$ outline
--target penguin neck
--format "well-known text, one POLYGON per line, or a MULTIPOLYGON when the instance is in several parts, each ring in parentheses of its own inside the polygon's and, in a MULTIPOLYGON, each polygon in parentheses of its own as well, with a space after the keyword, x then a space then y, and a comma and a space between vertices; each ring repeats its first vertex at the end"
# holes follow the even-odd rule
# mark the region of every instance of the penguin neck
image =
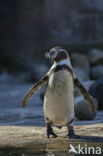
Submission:
POLYGON ((66 58, 67 59, 64 59, 58 62, 54 62, 53 66, 54 66, 57 67, 55 66, 65 65, 71 67, 71 64, 70 59, 66 58))

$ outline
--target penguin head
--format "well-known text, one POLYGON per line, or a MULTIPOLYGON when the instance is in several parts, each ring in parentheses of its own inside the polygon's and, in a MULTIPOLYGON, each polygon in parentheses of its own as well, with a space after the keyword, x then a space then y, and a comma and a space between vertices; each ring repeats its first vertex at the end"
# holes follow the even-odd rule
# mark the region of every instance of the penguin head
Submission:
POLYGON ((45 56, 48 58, 49 58, 55 62, 59 62, 68 58, 69 56, 66 50, 60 47, 55 47, 49 50, 51 51, 47 52, 46 52, 45 56))

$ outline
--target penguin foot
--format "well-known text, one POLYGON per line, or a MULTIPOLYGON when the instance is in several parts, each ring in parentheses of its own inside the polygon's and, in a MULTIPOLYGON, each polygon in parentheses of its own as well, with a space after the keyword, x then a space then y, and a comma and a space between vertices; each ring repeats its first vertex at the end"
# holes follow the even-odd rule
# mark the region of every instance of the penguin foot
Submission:
POLYGON ((80 136, 73 134, 75 135, 67 135, 67 138, 70 139, 80 139, 80 136))
POLYGON ((47 138, 56 138, 58 136, 53 132, 49 134, 47 134, 47 138))
POLYGON ((54 138, 58 136, 54 133, 52 127, 51 129, 51 124, 47 124, 47 138, 54 138))
POLYGON ((67 138, 72 139, 80 139, 80 136, 76 135, 75 136, 74 130, 72 126, 68 126, 68 133, 67 138))

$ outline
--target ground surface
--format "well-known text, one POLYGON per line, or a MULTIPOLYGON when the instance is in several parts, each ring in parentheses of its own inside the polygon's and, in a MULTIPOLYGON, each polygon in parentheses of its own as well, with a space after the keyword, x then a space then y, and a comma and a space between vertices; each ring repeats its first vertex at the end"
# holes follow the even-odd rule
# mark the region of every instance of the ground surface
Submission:
POLYGON ((103 151, 103 124, 97 124, 93 125, 81 126, 76 126, 75 129, 76 134, 81 135, 81 139, 75 140, 77 139, 69 139, 69 140, 66 138, 65 137, 67 133, 67 129, 65 128, 63 128, 60 130, 56 128, 54 128, 55 132, 57 133, 59 137, 52 139, 47 139, 45 136, 45 128, 43 127, 16 126, 0 126, 0 148, 1 154, 6 154, 12 151, 12 153, 16 153, 14 152, 20 153, 21 151, 25 153, 31 152, 36 153, 40 153, 53 151, 60 152, 65 152, 69 151, 70 147, 70 144, 76 146, 79 144, 83 145, 87 144, 88 146, 92 146, 90 145, 94 146, 92 147, 99 146, 102 148, 103 151))

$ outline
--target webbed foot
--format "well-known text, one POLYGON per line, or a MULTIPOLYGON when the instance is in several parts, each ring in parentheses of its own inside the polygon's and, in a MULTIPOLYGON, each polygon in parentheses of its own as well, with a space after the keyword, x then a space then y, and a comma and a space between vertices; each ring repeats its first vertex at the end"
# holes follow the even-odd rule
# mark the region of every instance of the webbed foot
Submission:
POLYGON ((80 136, 76 135, 75 135, 74 131, 73 126, 68 126, 68 133, 67 138, 72 139, 80 139, 80 136))
POLYGON ((54 133, 50 123, 48 124, 47 125, 47 138, 54 138, 58 136, 54 133))

